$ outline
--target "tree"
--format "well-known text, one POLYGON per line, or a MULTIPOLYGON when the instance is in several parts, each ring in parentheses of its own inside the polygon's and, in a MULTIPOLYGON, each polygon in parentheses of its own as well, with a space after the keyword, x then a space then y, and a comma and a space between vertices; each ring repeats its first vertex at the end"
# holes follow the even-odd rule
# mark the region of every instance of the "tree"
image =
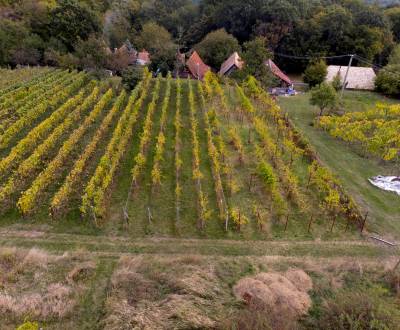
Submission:
POLYGON ((145 49, 150 52, 151 60, 151 68, 154 70, 160 70, 164 73, 168 71, 173 69, 175 61, 175 57, 177 49, 177 45, 173 41, 171 34, 163 27, 153 22, 149 22, 144 25, 140 34, 135 40, 136 45, 140 49, 145 49))
POLYGON ((239 44, 236 38, 226 32, 225 29, 220 29, 209 33, 200 43, 195 46, 195 48, 206 63, 213 67, 218 69, 225 60, 234 52, 240 50, 239 44))
POLYGON ((388 17, 391 23, 391 28, 395 39, 398 43, 400 40, 400 7, 393 7, 386 10, 385 11, 386 16, 388 17))
POLYGON ((98 18, 95 13, 86 6, 81 4, 76 0, 58 0, 58 6, 53 9, 50 13, 49 32, 50 30, 51 35, 62 41, 67 47, 69 51, 73 50, 75 44, 80 40, 87 40, 91 34, 95 33, 100 31, 100 23, 98 18))
POLYGON ((135 0, 126 0, 122 1, 121 0, 117 1, 113 1, 111 9, 106 12, 105 17, 103 29, 103 34, 111 48, 118 48, 128 39, 132 39, 137 34, 136 30, 138 27, 137 19, 134 19, 139 15, 140 5, 139 1, 135 0))
POLYGON ((140 5, 139 18, 141 22, 153 21, 167 29, 175 37, 177 37, 180 29, 187 31, 198 18, 198 4, 196 1, 188 0, 143 0, 139 2, 140 5))
POLYGON ((4 19, 0 19, 0 65, 6 65, 10 63, 12 59, 14 50, 17 48, 28 35, 28 31, 26 27, 20 22, 16 22, 12 20, 4 19))
POLYGON ((320 111, 319 116, 322 116, 324 109, 331 109, 338 105, 338 96, 335 90, 331 84, 323 83, 312 89, 311 93, 310 104, 319 107, 320 111))
POLYGON ((395 96, 400 96, 400 45, 395 47, 390 56, 388 65, 381 70, 379 72, 376 78, 375 83, 376 90, 385 94, 395 96))
POLYGON ((142 78, 143 76, 143 67, 139 66, 131 66, 129 67, 123 71, 122 76, 122 81, 124 88, 128 89, 129 90, 133 90, 142 78))
POLYGON ((304 73, 303 79, 305 83, 307 83, 312 87, 316 86, 320 84, 324 81, 327 74, 327 67, 326 63, 322 60, 318 60, 320 61, 315 61, 310 63, 308 67, 306 69, 304 73))
POLYGON ((299 9, 292 3, 286 0, 279 0, 277 1, 273 1, 263 7, 263 20, 259 22, 253 27, 255 35, 265 37, 270 48, 275 49, 283 37, 293 30, 294 25, 299 21, 299 9))
POLYGON ((254 76, 257 80, 261 82, 264 87, 268 87, 272 86, 276 84, 276 80, 267 67, 265 63, 268 59, 272 58, 272 55, 268 49, 266 43, 266 39, 262 37, 256 37, 256 38, 243 44, 244 49, 243 54, 243 58, 245 65, 244 69, 236 72, 235 76, 240 79, 246 79, 249 75, 254 76))
POLYGON ((335 76, 332 81, 332 85, 336 91, 338 91, 342 88, 342 84, 340 72, 338 72, 335 76))
POLYGON ((105 67, 107 62, 107 57, 106 46, 104 42, 98 39, 93 35, 86 40, 81 40, 75 45, 76 50, 75 55, 79 60, 79 64, 81 69, 86 69, 99 70, 105 67))
POLYGON ((131 63, 131 59, 129 53, 127 52, 123 52, 119 51, 108 55, 107 61, 107 68, 113 71, 118 73, 122 73, 131 63))

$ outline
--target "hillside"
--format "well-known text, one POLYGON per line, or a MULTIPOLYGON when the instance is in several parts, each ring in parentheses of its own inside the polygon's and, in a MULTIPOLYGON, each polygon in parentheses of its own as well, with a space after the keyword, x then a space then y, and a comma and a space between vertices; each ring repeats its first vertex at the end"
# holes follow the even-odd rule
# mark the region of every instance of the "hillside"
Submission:
POLYGON ((284 117, 279 108, 259 86, 255 79, 251 78, 242 86, 222 87, 213 75, 208 75, 205 82, 167 78, 151 79, 149 73, 131 93, 108 87, 106 83, 90 82, 84 73, 50 70, 32 73, 32 79, 25 82, 21 70, 21 81, 3 90, 0 97, 3 122, 0 144, 2 151, 0 197, 4 220, 17 222, 29 220, 47 223, 49 214, 54 221, 75 231, 74 226, 100 229, 134 237, 149 235, 176 237, 190 237, 263 239, 273 237, 352 236, 357 228, 362 228, 363 217, 353 200, 340 185, 338 179, 318 162, 319 157, 284 117))
MULTIPOLYGON (((313 113, 305 101, 307 94, 281 100, 290 118, 251 75, 241 83, 228 80, 223 81, 209 72, 202 81, 159 76, 155 78, 147 69, 133 91, 123 89, 118 78, 92 80, 89 73, 51 68, 27 68, 0 70, 0 200, 2 213, 0 217, 0 313, 2 329, 35 329, 172 329, 338 329, 346 314, 346 328, 358 323, 363 329, 378 323, 394 330, 400 320, 398 301, 398 248, 369 239, 371 230, 377 230, 387 239, 395 239, 399 231, 396 221, 397 195, 387 199, 390 210, 373 203, 383 193, 376 189, 370 194, 373 207, 366 222, 363 186, 349 184, 363 173, 357 166, 376 164, 357 159, 341 142, 326 137, 320 128, 308 126, 313 113), (344 170, 333 160, 346 157, 357 160, 344 170)), ((357 98, 347 94, 346 100, 353 110, 363 108, 357 98)))

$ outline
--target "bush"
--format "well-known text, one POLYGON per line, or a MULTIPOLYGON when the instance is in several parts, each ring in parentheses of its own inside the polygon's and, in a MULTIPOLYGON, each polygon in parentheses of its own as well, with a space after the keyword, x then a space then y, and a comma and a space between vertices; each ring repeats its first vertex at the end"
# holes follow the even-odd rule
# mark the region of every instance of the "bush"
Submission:
POLYGON ((337 91, 341 90, 342 86, 343 86, 341 80, 341 76, 339 72, 335 75, 335 76, 333 80, 332 79, 332 84, 333 88, 337 91))
POLYGON ((400 96, 400 44, 393 49, 389 59, 388 65, 379 72, 375 81, 375 87, 377 91, 388 95, 395 96, 400 96))
POLYGON ((332 85, 327 83, 323 83, 316 87, 311 90, 310 104, 319 107, 320 111, 319 116, 322 116, 325 109, 332 109, 336 107, 338 103, 338 96, 336 91, 332 85))
POLYGON ((310 328, 330 330, 352 329, 356 330, 369 329, 397 329, 400 322, 400 311, 394 299, 388 295, 388 291, 381 287, 374 286, 368 289, 359 289, 355 292, 347 288, 340 291, 330 299, 326 300, 317 316, 317 320, 310 322, 310 328))
POLYGON ((28 322, 24 322, 23 324, 16 328, 16 330, 39 330, 39 326, 37 322, 32 322, 26 321, 28 322))
POLYGON ((375 87, 377 91, 387 95, 396 96, 400 95, 400 65, 389 65, 381 70, 378 74, 375 81, 375 87))
POLYGON ((124 88, 129 90, 133 90, 135 87, 141 80, 143 76, 143 71, 144 71, 143 67, 139 66, 131 66, 124 70, 122 74, 122 81, 124 88))
POLYGON ((321 60, 318 61, 314 62, 313 62, 307 67, 304 73, 303 79, 305 83, 307 83, 312 87, 316 86, 324 82, 325 78, 327 74, 327 66, 325 62, 321 60))

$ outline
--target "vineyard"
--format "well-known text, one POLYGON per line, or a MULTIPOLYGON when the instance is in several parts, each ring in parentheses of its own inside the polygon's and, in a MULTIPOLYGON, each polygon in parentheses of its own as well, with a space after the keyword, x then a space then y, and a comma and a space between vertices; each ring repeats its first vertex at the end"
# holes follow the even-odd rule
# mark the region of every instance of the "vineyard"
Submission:
POLYGON ((341 116, 324 116, 319 119, 317 125, 323 129, 328 131, 332 136, 352 144, 360 148, 365 153, 369 153, 377 157, 386 161, 400 161, 400 105, 377 104, 375 108, 365 112, 351 112, 341 116))
MULTIPOLYGON (((120 231, 133 236, 153 235, 192 237, 202 236, 215 238, 232 237, 254 238, 349 234, 363 225, 363 218, 350 196, 343 190, 339 181, 321 162, 309 144, 292 125, 276 104, 251 76, 243 85, 222 85, 216 76, 208 74, 203 82, 165 77, 154 78, 146 71, 142 80, 133 91, 128 92, 107 81, 91 81, 87 74, 51 69, 21 69, 17 71, 3 71, 0 80, 0 201, 3 221, 61 223, 78 228, 91 227, 110 232, 120 231)), ((398 128, 398 107, 366 114, 366 118, 358 118, 357 114, 341 119, 347 123, 372 120, 368 134, 375 128, 377 139, 383 139, 380 121, 384 115, 393 119, 393 128, 398 128)), ((374 147, 386 156, 394 153, 393 148, 399 147, 398 134, 392 145, 384 150, 374 147)), ((337 123, 322 117, 320 124, 331 127, 337 123)))

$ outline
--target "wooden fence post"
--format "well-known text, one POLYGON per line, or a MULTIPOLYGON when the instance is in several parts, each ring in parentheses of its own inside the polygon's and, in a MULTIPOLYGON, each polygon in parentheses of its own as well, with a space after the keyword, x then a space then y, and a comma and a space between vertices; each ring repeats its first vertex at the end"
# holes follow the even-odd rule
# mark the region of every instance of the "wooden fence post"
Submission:
POLYGON ((368 216, 368 212, 367 212, 364 219, 361 229, 361 233, 363 233, 365 226, 368 216))
POLYGON ((308 226, 308 233, 310 233, 311 227, 313 221, 314 215, 312 214, 310 218, 310 220, 308 226))
POLYGON ((289 215, 286 216, 285 230, 284 231, 286 232, 288 225, 289 219, 289 215))

